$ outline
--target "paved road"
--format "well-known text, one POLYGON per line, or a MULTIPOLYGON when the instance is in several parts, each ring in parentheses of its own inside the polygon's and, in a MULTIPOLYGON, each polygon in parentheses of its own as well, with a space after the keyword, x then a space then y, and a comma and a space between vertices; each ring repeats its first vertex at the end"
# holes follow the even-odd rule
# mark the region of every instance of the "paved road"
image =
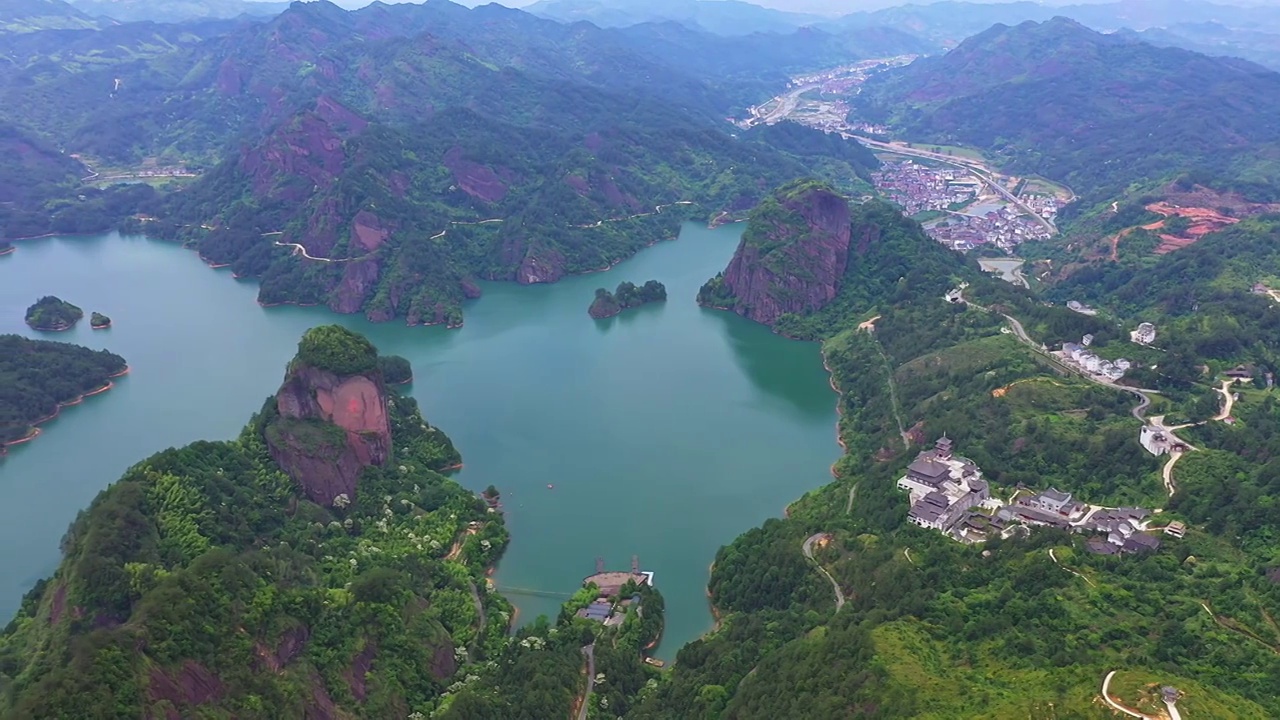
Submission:
POLYGON ((1145 720, 1159 720, 1159 719, 1136 711, 1119 704, 1112 700, 1109 694, 1109 685, 1113 677, 1117 671, 1113 670, 1108 673, 1105 677, 1102 684, 1102 696, 1105 702, 1112 708, 1128 716, 1145 720))
POLYGON ((586 658, 587 662, 587 682, 586 689, 578 715, 578 720, 587 720, 588 714, 589 703, 594 686, 595 669, 594 660, 594 644, 582 647, 582 651, 586 658))
MULTIPOLYGON (((1063 362, 1048 352, 1039 344, 1030 338, 1021 322, 1012 316, 1002 313, 1016 338, 1044 357, 1057 367, 1103 386, 1132 394, 1139 398, 1139 403, 1130 411, 1134 418, 1146 424, 1145 413, 1152 403, 1149 394, 1158 392, 1154 390, 1125 386, 1103 380, 1063 362)), ((965 298, 961 289, 958 300, 980 310, 991 312, 989 308, 980 305, 965 298)), ((1161 428, 1172 436, 1172 431, 1167 428, 1161 428)))
POLYGON ((802 546, 803 553, 829 581, 832 585, 836 596, 836 609, 838 613, 845 603, 846 599, 841 589, 835 579, 831 576, 829 572, 818 563, 814 557, 812 547, 815 542, 827 533, 816 533, 805 540, 802 546))

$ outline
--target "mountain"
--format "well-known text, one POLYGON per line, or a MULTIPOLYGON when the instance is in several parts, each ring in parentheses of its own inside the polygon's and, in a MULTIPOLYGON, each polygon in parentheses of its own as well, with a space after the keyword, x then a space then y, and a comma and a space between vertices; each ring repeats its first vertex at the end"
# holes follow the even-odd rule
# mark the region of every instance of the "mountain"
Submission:
POLYGON ((758 33, 729 37, 714 35, 673 21, 636 24, 618 31, 630 48, 657 62, 663 62, 710 84, 735 99, 742 98, 745 106, 764 101, 776 94, 795 75, 847 64, 862 59, 914 54, 920 56, 937 50, 931 44, 906 32, 882 27, 873 27, 851 31, 830 32, 805 26, 788 32, 758 33))
POLYGON ((1243 60, 1208 57, 1181 49, 1157 47, 1095 32, 1073 21, 1061 17, 1047 22, 995 27, 969 39, 943 57, 925 59, 869 82, 858 112, 892 121, 906 139, 982 147, 1012 172, 1042 175, 1067 182, 1083 199, 1077 207, 1088 209, 1124 193, 1131 184, 1164 180, 1181 172, 1219 190, 1236 190, 1258 201, 1273 199, 1280 190, 1275 160, 1280 152, 1280 126, 1270 120, 1280 108, 1280 75, 1243 60))
POLYGON ((1138 33, 1133 33, 1133 37, 1149 44, 1165 47, 1178 47, 1207 55, 1240 57, 1280 72, 1280 32, 1264 32, 1255 30, 1233 29, 1216 22, 1184 23, 1161 28, 1150 28, 1138 33))
POLYGON ((872 11, 851 13, 819 24, 823 29, 842 30, 872 27, 887 27, 912 33, 940 47, 950 48, 996 24, 1017 25, 1028 21, 1045 22, 1056 16, 1067 17, 1100 32, 1160 30, 1179 25, 1210 23, 1220 24, 1234 33, 1280 32, 1280 11, 1268 6, 1246 7, 1213 3, 1202 0, 1126 0, 1089 4, 1046 4, 1031 2, 976 3, 946 0, 942 2, 904 4, 872 11))
POLYGON ((134 466, 79 516, 64 538, 64 560, 51 578, 35 586, 0 641, 4 680, 0 710, 6 717, 45 718, 83 717, 88 707, 102 717, 192 717, 210 713, 241 717, 400 717, 434 707, 463 665, 502 653, 511 604, 486 590, 484 572, 500 555, 508 537, 500 515, 440 472, 459 460, 444 432, 425 424, 413 399, 387 394, 366 340, 334 325, 307 331, 279 396, 269 401, 236 439, 166 450, 134 466), (281 435, 300 441, 308 452, 324 452, 333 437, 342 445, 351 438, 345 404, 316 413, 293 404, 298 398, 324 408, 327 399, 350 400, 354 393, 382 408, 397 464, 368 466, 359 476, 357 493, 313 503, 309 476, 299 485, 273 461, 281 435), (324 381, 329 375, 345 379, 332 389, 324 381))
POLYGON ((288 6, 289 2, 273 2, 254 0, 74 0, 71 4, 88 16, 108 18, 120 22, 131 22, 148 21, 164 23, 178 23, 198 19, 221 18, 233 18, 245 15, 257 17, 270 17, 283 12, 288 6))
POLYGON ((234 20, 214 20, 174 24, 144 22, 113 24, 97 29, 44 30, 0 36, 0 62, 5 63, 6 73, 0 87, 31 86, 46 84, 76 74, 163 56, 228 33, 241 25, 234 20))
POLYGON ((772 325, 784 314, 808 314, 820 310, 836 296, 849 259, 850 219, 848 202, 830 188, 811 181, 798 181, 775 191, 752 211, 738 247, 724 274, 702 288, 699 294, 699 303, 734 311, 754 321, 772 325))
POLYGON ((72 29, 96 29, 102 27, 103 23, 78 10, 71 5, 61 0, 0 0, 0 35, 18 34, 53 29, 63 30, 72 29))
POLYGON ((738 36, 756 33, 783 33, 823 21, 821 16, 780 11, 737 0, 659 0, 642 4, 617 0, 540 0, 523 9, 536 15, 567 23, 586 21, 601 27, 625 27, 646 23, 675 22, 693 29, 699 29, 723 36, 738 36))

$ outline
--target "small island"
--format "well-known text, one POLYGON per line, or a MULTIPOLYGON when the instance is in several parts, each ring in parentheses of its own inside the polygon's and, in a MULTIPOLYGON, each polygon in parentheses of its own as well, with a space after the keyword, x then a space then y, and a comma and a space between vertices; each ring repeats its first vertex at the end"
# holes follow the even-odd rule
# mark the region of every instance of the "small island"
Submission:
POLYGON ((378 366, 382 373, 385 382, 389 384, 401 385, 410 383, 414 379, 410 363, 406 358, 394 355, 380 355, 378 359, 378 366))
POLYGON ((97 330, 110 328, 112 324, 111 319, 107 316, 98 312, 92 312, 90 322, 91 328, 97 330))
POLYGON ((656 280, 650 280, 639 287, 628 281, 621 282, 613 294, 603 288, 596 289, 595 298, 588 311, 591 318, 602 319, 617 315, 626 309, 637 307, 647 303, 665 301, 667 297, 665 286, 656 280))
POLYGON ((61 331, 68 330, 83 317, 84 313, 82 309, 54 296, 45 296, 27 309, 25 319, 26 323, 33 329, 43 331, 61 331))
POLYGON ((12 243, 5 241, 0 241, 0 256, 8 255, 16 251, 16 247, 12 243))

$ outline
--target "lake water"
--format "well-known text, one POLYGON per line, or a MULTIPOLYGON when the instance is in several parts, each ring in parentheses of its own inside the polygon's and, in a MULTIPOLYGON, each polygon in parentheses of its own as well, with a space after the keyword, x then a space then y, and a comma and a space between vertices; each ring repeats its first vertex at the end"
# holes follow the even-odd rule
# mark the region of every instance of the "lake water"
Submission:
POLYGON ((193 253, 164 243, 114 235, 24 241, 0 262, 0 331, 68 341, 123 354, 133 370, 110 391, 64 411, 36 441, 14 448, 0 464, 0 623, 8 621, 28 587, 57 568, 59 539, 76 514, 130 465, 159 450, 199 439, 232 438, 278 384, 300 336, 309 326, 337 322, 369 335, 382 352, 404 355, 417 375, 411 390, 429 420, 450 434, 465 458, 457 479, 469 488, 500 487, 513 540, 495 577, 527 620, 558 609, 556 594, 569 595, 603 556, 610 568, 627 569, 634 553, 667 598, 667 628, 659 655, 665 658, 712 626, 705 594, 708 568, 718 547, 783 509, 788 502, 829 480, 829 466, 840 454, 834 438, 835 404, 816 345, 785 340, 735 315, 698 308, 693 300, 700 284, 727 265, 741 228, 706 229, 689 223, 677 241, 662 243, 605 273, 571 278, 554 285, 484 284, 484 297, 467 305, 465 327, 455 330, 375 323, 314 308, 262 308, 255 302, 256 285, 203 265, 193 253), (26 306, 48 293, 112 317, 114 328, 93 332, 86 321, 66 333, 36 334, 21 321, 26 306), (585 313, 595 288, 652 279, 666 283, 670 300, 596 322, 585 313))

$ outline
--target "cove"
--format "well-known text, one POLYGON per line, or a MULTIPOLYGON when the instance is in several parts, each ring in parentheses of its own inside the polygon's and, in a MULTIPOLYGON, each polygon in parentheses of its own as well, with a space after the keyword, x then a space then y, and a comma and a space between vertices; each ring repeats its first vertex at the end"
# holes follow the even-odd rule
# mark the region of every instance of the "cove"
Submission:
POLYGON ((161 449, 203 439, 231 439, 277 387, 302 331, 319 324, 339 323, 368 335, 381 351, 408 357, 417 377, 410 388, 429 421, 447 431, 463 454, 465 467, 454 476, 474 491, 493 483, 501 490, 512 541, 494 579, 520 610, 522 623, 549 614, 594 570, 596 557, 621 570, 637 555, 667 599, 667 625, 658 656, 667 658, 713 625, 704 590, 716 549, 829 479, 829 467, 840 455, 834 439, 835 404, 816 344, 789 341, 735 315, 697 307, 693 300, 701 283, 727 265, 742 227, 707 228, 686 223, 676 241, 660 243, 607 272, 565 279, 554 285, 483 284, 484 297, 467 305, 463 329, 378 324, 317 308, 259 307, 254 284, 206 267, 191 252, 161 242, 112 235, 22 241, 14 254, 0 258, 0 331, 109 349, 126 357, 133 371, 110 391, 64 411, 35 442, 13 447, 0 467, 0 615, 8 621, 26 590, 57 567, 59 540, 77 513, 128 467, 161 449), (113 318, 114 328, 93 332, 85 321, 66 333, 36 333, 21 321, 26 306, 49 293, 113 318), (595 288, 651 279, 665 283, 670 299, 597 322, 586 315, 595 288))

